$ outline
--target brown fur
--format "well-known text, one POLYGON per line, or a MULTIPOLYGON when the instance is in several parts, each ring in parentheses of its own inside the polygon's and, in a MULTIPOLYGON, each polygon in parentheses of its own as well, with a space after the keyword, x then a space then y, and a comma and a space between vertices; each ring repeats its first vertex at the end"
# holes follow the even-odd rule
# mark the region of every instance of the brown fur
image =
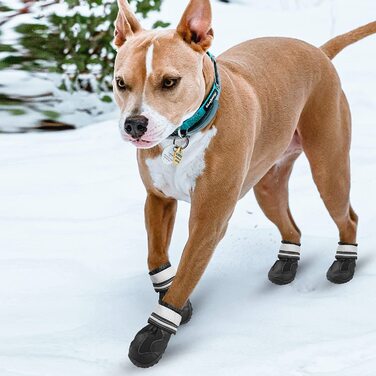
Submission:
MULTIPOLYGON (((218 243, 224 235, 237 201, 253 188, 260 206, 266 215, 279 228, 283 241, 300 242, 300 232, 292 217, 288 203, 288 182, 294 163, 303 150, 307 155, 315 182, 328 211, 338 227, 340 242, 356 243, 357 217, 350 205, 350 171, 349 152, 351 136, 350 111, 336 71, 328 57, 334 57, 342 48, 376 31, 375 22, 364 27, 329 41, 320 49, 299 40, 287 38, 260 38, 242 43, 221 54, 217 59, 222 83, 222 92, 219 112, 209 128, 215 125, 218 131, 206 151, 204 173, 197 179, 195 188, 191 195, 191 210, 189 222, 189 237, 184 249, 175 279, 163 301, 178 308, 183 306, 202 275, 218 243)), ((183 101, 172 104, 165 98, 148 98, 156 108, 177 124, 180 116, 196 106, 197 97, 201 100, 212 84, 213 76, 210 60, 203 52, 209 47, 212 36, 209 1, 191 0, 177 31, 153 35, 158 51, 153 62, 156 71, 174 68, 191 79, 198 74, 195 89, 185 82, 179 90, 187 95, 183 101), (201 71, 186 62, 198 56, 203 60, 201 71), (204 11, 197 15, 194 7, 204 3, 204 11), (195 90, 193 95, 188 95, 189 90, 195 90)), ((148 258, 149 268, 153 269, 168 261, 168 248, 171 237, 176 210, 176 200, 168 197, 154 187, 145 160, 157 156, 162 149, 157 145, 151 149, 137 151, 141 176, 148 192, 145 213, 148 236, 149 254, 148 258)), ((150 43, 150 32, 141 31, 121 47, 116 64, 116 74, 127 75, 135 86, 146 87, 150 84, 145 76, 144 47, 150 43)), ((137 105, 138 95, 123 99, 121 94, 115 91, 119 104, 125 106, 137 105)))
POLYGON ((323 45, 321 49, 331 60, 340 52, 345 48, 350 45, 366 37, 376 33, 376 21, 374 21, 342 35, 336 37, 332 39, 323 45))

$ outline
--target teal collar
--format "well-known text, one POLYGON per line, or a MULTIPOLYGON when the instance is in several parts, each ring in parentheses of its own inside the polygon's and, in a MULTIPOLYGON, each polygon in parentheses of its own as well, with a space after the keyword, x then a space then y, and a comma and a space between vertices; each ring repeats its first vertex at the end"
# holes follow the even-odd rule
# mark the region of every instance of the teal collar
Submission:
POLYGON ((200 107, 193 116, 183 122, 181 126, 172 134, 171 133, 170 138, 174 138, 178 137, 183 138, 188 137, 206 127, 214 118, 216 114, 219 107, 219 99, 221 92, 220 78, 217 67, 216 59, 211 53, 207 52, 207 54, 213 62, 215 75, 215 79, 212 87, 208 95, 203 102, 200 107))

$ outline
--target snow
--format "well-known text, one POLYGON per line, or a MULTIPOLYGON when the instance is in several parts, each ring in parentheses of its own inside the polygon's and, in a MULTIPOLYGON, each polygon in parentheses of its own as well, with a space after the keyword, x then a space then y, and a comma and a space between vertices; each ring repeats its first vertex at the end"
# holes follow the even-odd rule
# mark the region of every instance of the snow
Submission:
MULTIPOLYGON (((97 93, 91 93, 84 91, 79 91, 71 92, 59 90, 57 86, 61 84, 61 75, 50 73, 38 73, 32 74, 24 71, 7 69, 0 71, 0 82, 4 85, 2 88, 2 93, 16 99, 21 99, 25 102, 16 108, 22 110, 25 114, 15 116, 5 110, 6 106, 2 109, 2 115, 0 123, 0 131, 5 132, 16 132, 25 130, 36 125, 39 121, 50 117, 49 113, 55 113, 59 114, 59 121, 79 127, 84 126, 96 119, 96 121, 101 121, 113 117, 116 110, 116 106, 113 102, 107 103, 102 101, 99 97, 97 93), (20 93, 20 83, 22 83, 22 90, 20 93)), ((92 87, 96 88, 96 81, 92 79, 92 76, 81 74, 80 78, 91 82, 92 87)), ((71 80, 65 79, 67 86, 71 85, 71 80)), ((96 66, 92 66, 94 72, 96 66)))
MULTIPOLYGON (((336 286, 326 281, 325 274, 334 257, 337 239, 337 232, 313 184, 305 157, 298 161, 291 180, 291 205, 294 216, 303 233, 302 259, 296 282, 284 287, 274 286, 267 279, 267 272, 275 260, 280 239, 277 230, 264 218, 251 193, 238 203, 226 236, 217 249, 208 269, 193 295, 194 315, 189 325, 179 328, 160 364, 148 370, 136 369, 127 359, 128 346, 137 331, 144 325, 157 300, 147 274, 146 261, 146 235, 143 222, 144 188, 138 175, 134 148, 122 142, 118 133, 117 119, 62 133, 4 135, 0 136, 0 250, 0 376, 72 376, 193 375, 269 375, 374 376, 376 367, 376 295, 374 291, 376 280, 374 248, 376 214, 375 127, 376 99, 373 89, 376 85, 376 37, 371 37, 343 52, 335 61, 351 106, 353 115, 352 180, 352 203, 360 218, 359 237, 360 257, 355 278, 348 285, 336 286)), ((216 41, 212 51, 216 53, 241 40, 262 35, 286 35, 299 37, 316 44, 322 44, 334 34, 342 33, 372 20, 376 4, 370 0, 359 2, 355 8, 350 0, 304 2, 299 7, 292 1, 281 2, 280 9, 270 2, 240 1, 233 5, 214 3, 216 41)), ((171 249, 171 260, 176 267, 187 236, 188 203, 180 203, 171 249)), ((167 0, 159 19, 179 19, 183 4, 167 0)))

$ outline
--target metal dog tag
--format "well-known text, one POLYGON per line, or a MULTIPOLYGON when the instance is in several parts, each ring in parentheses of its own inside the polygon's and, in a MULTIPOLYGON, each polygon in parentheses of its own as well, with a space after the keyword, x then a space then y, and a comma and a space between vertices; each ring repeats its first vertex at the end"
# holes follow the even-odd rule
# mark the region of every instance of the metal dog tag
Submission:
POLYGON ((173 163, 175 166, 179 164, 180 164, 181 161, 183 157, 183 148, 181 147, 175 147, 173 157, 173 163))
POLYGON ((174 162, 174 152, 176 147, 174 145, 170 145, 163 150, 162 155, 162 162, 166 165, 172 165, 174 162))

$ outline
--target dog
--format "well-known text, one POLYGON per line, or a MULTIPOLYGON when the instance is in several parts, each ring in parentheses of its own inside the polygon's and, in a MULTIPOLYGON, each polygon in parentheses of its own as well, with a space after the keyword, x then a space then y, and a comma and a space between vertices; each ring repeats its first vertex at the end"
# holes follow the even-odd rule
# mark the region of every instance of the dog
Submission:
POLYGON ((279 229, 282 240, 277 260, 268 275, 271 282, 282 285, 293 282, 298 267, 301 233, 289 210, 288 183, 294 163, 303 151, 308 158, 314 181, 329 213, 339 230, 339 242, 334 261, 326 275, 332 283, 345 283, 353 278, 357 256, 357 216, 350 203, 350 161, 351 121, 349 107, 338 76, 331 60, 345 47, 376 32, 376 21, 331 40, 319 48, 299 40, 288 38, 261 38, 248 41, 231 48, 215 59, 208 51, 213 38, 210 0, 190 0, 176 30, 143 30, 126 0, 118 0, 119 11, 115 24, 115 44, 117 48, 114 76, 114 95, 121 112, 120 129, 123 139, 136 147, 140 174, 147 191, 145 218, 148 240, 148 266, 155 291, 159 293, 159 303, 148 319, 148 325, 138 332, 129 348, 129 358, 138 367, 154 366, 161 359, 171 337, 181 324, 188 322, 193 314, 189 297, 200 279, 217 245, 224 235, 237 201, 253 188, 258 203, 265 214, 279 229), (177 207, 177 199, 191 203, 188 238, 177 271, 170 265, 168 253, 177 207))

